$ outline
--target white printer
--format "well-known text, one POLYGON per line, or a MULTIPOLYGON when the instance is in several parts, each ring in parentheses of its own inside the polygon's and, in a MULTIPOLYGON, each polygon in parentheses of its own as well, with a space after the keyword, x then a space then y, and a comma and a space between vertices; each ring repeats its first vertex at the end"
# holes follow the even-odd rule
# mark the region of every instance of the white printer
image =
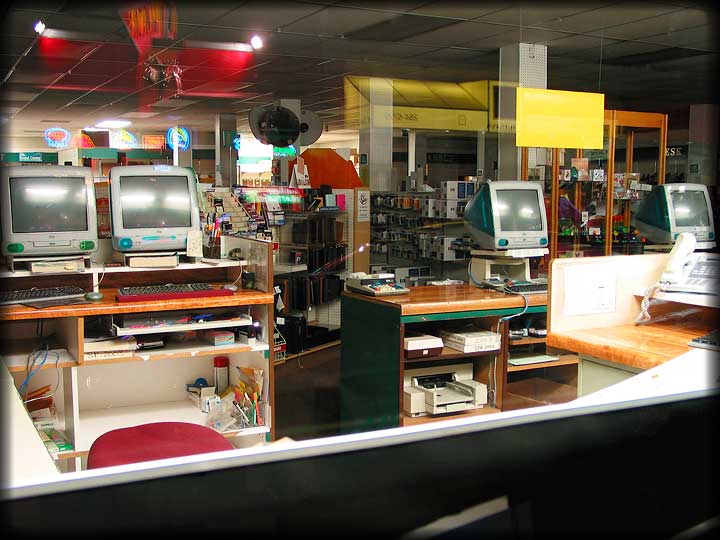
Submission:
POLYGON ((487 402, 487 386, 473 379, 473 365, 469 363, 412 369, 405 369, 404 374, 404 384, 403 407, 404 412, 410 416, 419 416, 440 414, 482 408, 487 402))

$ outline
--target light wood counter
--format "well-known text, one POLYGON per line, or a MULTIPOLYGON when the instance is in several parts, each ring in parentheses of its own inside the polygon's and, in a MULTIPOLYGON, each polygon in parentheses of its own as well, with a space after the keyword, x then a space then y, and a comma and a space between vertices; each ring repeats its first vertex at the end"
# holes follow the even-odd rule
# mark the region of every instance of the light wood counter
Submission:
POLYGON ((581 354, 607 360, 643 370, 649 369, 681 355, 692 349, 687 343, 694 337, 705 334, 711 330, 706 320, 697 320, 687 319, 680 322, 675 321, 641 326, 628 325, 580 330, 565 333, 561 332, 550 334, 547 338, 548 345, 559 348, 577 352, 581 354))
POLYGON ((156 311, 183 310, 190 309, 195 310, 207 308, 240 306, 262 304, 273 304, 273 294, 252 290, 238 290, 233 295, 145 301, 117 302, 115 298, 118 289, 100 289, 104 295, 103 300, 73 305, 49 307, 39 309, 19 304, 0 307, 0 321, 94 316, 99 315, 130 313, 142 313, 156 311))
MULTIPOLYGON (((524 306, 523 299, 517 295, 502 293, 488 289, 483 289, 465 284, 463 285, 427 286, 410 288, 410 294, 387 296, 373 296, 347 292, 343 294, 368 301, 376 302, 399 308, 401 316, 448 313, 455 312, 515 308, 524 306)), ((547 294, 534 294, 528 296, 530 306, 545 306, 547 302, 547 294)))

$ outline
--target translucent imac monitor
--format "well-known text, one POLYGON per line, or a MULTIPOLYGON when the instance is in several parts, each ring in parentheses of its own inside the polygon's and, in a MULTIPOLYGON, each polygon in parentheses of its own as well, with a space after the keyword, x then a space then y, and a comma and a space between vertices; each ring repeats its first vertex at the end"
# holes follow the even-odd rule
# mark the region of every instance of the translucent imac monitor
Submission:
POLYGON ((94 182, 91 169, 86 167, 47 165, 8 166, 2 170, 0 192, 2 208, 2 253, 7 256, 56 256, 75 255, 94 252, 98 247, 97 220, 94 182))
POLYGON ((125 252, 138 252, 181 251, 186 249, 188 231, 200 228, 199 210, 197 198, 197 178, 193 170, 188 168, 167 165, 114 166, 110 171, 110 197, 112 224, 112 241, 114 250, 125 252))
POLYGON ((543 193, 539 184, 527 181, 495 181, 481 184, 475 195, 466 205, 464 215, 465 225, 481 249, 497 250, 546 248, 548 244, 547 223, 543 193))
POLYGON ((712 209, 707 187, 702 184, 677 183, 656 185, 640 203, 633 217, 633 225, 651 242, 661 244, 673 244, 681 232, 689 232, 695 236, 698 248, 710 248, 715 247, 715 235, 712 209))

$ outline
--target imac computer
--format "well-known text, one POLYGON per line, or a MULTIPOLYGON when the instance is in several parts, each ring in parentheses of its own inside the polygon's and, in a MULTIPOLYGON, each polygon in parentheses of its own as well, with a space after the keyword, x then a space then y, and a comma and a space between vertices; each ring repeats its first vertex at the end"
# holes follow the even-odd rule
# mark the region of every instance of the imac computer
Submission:
POLYGON ((709 194, 706 186, 702 184, 676 183, 656 185, 640 203, 633 217, 633 224, 649 241, 659 244, 673 244, 681 232, 689 232, 695 236, 697 249, 710 249, 715 247, 715 235, 713 217, 709 194))
POLYGON ((2 170, 0 192, 2 208, 2 255, 17 257, 58 256, 90 254, 98 249, 97 219, 94 183, 91 169, 87 167, 48 165, 9 166, 2 170))
POLYGON ((135 165, 113 167, 110 171, 110 195, 112 226, 112 239, 113 247, 116 251, 129 252, 181 251, 186 249, 188 230, 200 230, 200 219, 197 195, 197 178, 193 170, 189 168, 166 165, 135 165))
POLYGON ((482 184, 475 195, 467 204, 464 214, 465 224, 481 249, 500 250, 538 248, 546 248, 548 244, 547 220, 542 190, 538 183, 526 181, 495 181, 482 184))
POLYGON ((547 281, 541 282, 530 278, 529 258, 548 254, 548 231, 544 200, 541 186, 537 183, 528 181, 493 181, 481 185, 475 195, 467 204, 464 214, 465 225, 481 250, 470 251, 472 256, 468 272, 470 281, 474 285, 513 292, 528 292, 539 293, 546 292, 547 281))

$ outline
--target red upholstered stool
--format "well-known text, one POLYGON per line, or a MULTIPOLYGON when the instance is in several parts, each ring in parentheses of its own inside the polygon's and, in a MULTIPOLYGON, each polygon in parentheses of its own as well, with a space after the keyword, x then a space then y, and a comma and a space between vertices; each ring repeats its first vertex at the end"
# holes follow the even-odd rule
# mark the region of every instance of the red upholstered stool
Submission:
POLYGON ((87 468, 92 469, 117 465, 233 449, 232 444, 221 434, 208 427, 191 423, 177 422, 159 422, 139 425, 133 427, 116 429, 103 434, 94 441, 88 453, 87 468))

